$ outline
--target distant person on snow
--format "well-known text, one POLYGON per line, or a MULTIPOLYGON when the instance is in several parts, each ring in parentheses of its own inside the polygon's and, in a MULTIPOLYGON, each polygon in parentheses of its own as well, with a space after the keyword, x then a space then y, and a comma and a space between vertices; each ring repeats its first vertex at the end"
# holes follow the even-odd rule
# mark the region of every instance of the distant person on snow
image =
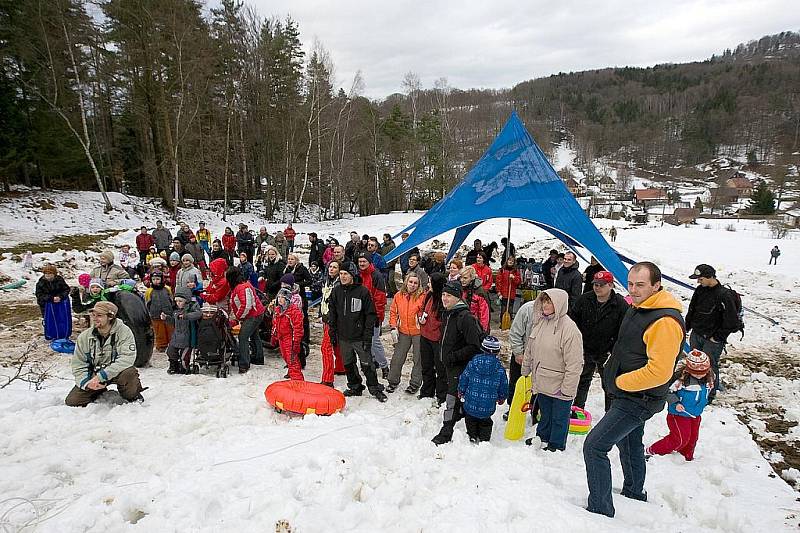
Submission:
POLYGON ((172 235, 170 231, 163 226, 163 222, 159 219, 156 223, 156 229, 153 231, 152 236, 155 242, 155 244, 159 252, 168 250, 172 241, 172 235))
POLYGON ((610 238, 611 238, 611 242, 615 242, 617 237, 617 229, 613 225, 609 232, 610 238))
POLYGON ((294 249, 295 239, 297 234, 293 227, 291 222, 289 222, 286 227, 283 231, 283 235, 286 241, 287 247, 287 255, 295 250, 294 249))
POLYGON ((777 245, 773 247, 771 251, 771 255, 769 263, 770 265, 774 264, 777 265, 777 258, 781 255, 781 251, 777 245))
POLYGON ((719 365, 720 359, 729 335, 738 329, 739 323, 735 301, 731 290, 721 285, 717 279, 715 270, 712 266, 705 264, 699 264, 689 279, 696 279, 698 284, 691 299, 686 317, 686 330, 692 332, 689 339, 690 347, 701 351, 708 355, 715 376, 714 387, 709 396, 709 403, 715 399, 716 391, 720 390, 719 365))
POLYGON ((666 455, 675 451, 683 455, 686 461, 692 461, 699 434, 702 413, 708 402, 708 397, 714 386, 714 375, 710 365, 710 360, 706 354, 698 350, 692 350, 683 361, 679 363, 677 373, 680 377, 670 386, 670 393, 667 397, 668 406, 667 425, 670 431, 668 435, 647 448, 646 455, 666 455))

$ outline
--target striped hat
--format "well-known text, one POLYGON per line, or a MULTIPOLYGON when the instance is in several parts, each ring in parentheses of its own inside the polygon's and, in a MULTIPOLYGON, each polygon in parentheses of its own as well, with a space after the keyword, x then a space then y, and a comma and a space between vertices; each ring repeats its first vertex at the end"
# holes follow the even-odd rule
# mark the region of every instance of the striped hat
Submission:
POLYGON ((501 344, 499 339, 493 336, 486 336, 483 340, 481 344, 482 349, 487 353, 496 354, 500 352, 501 348, 501 344))

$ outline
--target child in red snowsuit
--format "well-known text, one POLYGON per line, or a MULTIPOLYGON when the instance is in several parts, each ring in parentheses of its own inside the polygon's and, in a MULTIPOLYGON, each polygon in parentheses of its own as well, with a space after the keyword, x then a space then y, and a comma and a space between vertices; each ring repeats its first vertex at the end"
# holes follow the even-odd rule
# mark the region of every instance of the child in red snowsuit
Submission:
POLYGON ((292 380, 304 380, 299 356, 301 342, 303 338, 303 311, 291 302, 292 295, 290 290, 284 288, 279 291, 273 309, 272 334, 272 344, 278 344, 282 356, 288 367, 288 378, 292 380))
POLYGON ((708 402, 708 396, 714 385, 714 374, 710 367, 709 357, 703 352, 698 350, 692 350, 683 362, 683 367, 679 369, 680 376, 672 385, 667 399, 668 405, 667 425, 670 431, 668 435, 647 448, 646 455, 665 455, 677 451, 688 461, 693 460, 694 452, 698 438, 702 412, 708 402))

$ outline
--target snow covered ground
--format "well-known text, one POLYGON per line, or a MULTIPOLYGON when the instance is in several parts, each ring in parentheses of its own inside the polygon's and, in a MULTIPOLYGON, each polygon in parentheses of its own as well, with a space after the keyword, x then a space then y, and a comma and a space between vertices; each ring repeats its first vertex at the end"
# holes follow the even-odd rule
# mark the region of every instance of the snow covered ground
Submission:
MULTIPOLYGON (((773 242, 757 222, 737 222, 735 233, 719 227, 630 226, 624 222, 597 219, 602 232, 614 225, 620 230, 616 245, 625 255, 657 262, 666 272, 684 279, 700 261, 714 264, 721 279, 743 293, 744 304, 779 321, 785 330, 748 315, 745 340, 733 340, 724 377, 730 387, 705 414, 695 462, 687 463, 680 457, 655 457, 648 464, 648 504, 615 497, 617 517, 612 520, 584 512, 586 484, 581 452, 582 437, 571 436, 565 454, 552 454, 502 439, 502 406, 496 414, 493 441, 476 446, 470 444, 460 423, 453 444, 437 448, 429 442, 441 423, 441 412, 430 404, 396 391, 384 405, 367 396, 350 401, 344 413, 329 417, 292 418, 276 413, 264 402, 263 389, 285 373, 279 358, 268 358, 265 366, 224 380, 207 375, 168 376, 164 354, 154 356, 153 367, 141 370, 146 399, 143 405, 120 404, 114 392, 85 409, 67 409, 62 401, 72 384, 67 358, 52 354, 40 338, 38 321, 0 314, 0 335, 3 357, 13 356, 33 342, 32 352, 52 373, 38 392, 18 382, 0 391, 0 524, 5 530, 46 531, 265 531, 285 519, 295 532, 334 531, 496 531, 567 530, 672 532, 677 531, 794 531, 800 526, 799 494, 775 473, 770 462, 791 482, 800 476, 791 466, 800 436, 800 378, 795 369, 800 358, 800 277, 796 268, 800 238, 778 241, 783 252, 778 267, 766 265, 773 242)), ((0 200, 0 272, 16 279, 25 275, 32 280, 24 290, 0 294, 0 308, 31 305, 36 273, 26 272, 17 254, 21 243, 37 244, 59 236, 99 235, 110 245, 132 242, 138 226, 167 218, 156 206, 138 198, 111 197, 120 210, 104 217, 96 193, 32 193, 0 200), (42 208, 38 200, 48 200, 56 209, 42 208)), ((394 213, 350 220, 295 224, 301 246, 310 230, 344 240, 349 230, 378 235, 397 232, 421 214, 394 213)), ((62 266, 69 283, 89 268, 96 251, 55 249, 34 254, 34 267, 53 260, 62 266)), ((540 258, 558 242, 527 223, 513 223, 512 236, 522 255, 540 258)), ((194 227, 202 218, 217 236, 226 225, 216 213, 183 209, 180 217, 194 227)), ((469 239, 497 240, 506 233, 506 221, 496 219, 479 227, 469 239)), ((667 433, 663 413, 647 424, 647 444, 667 433)), ((314 345, 306 377, 320 379, 319 347, 314 345)), ((227 224, 263 225, 256 215, 233 215, 227 224)), ((599 383, 590 391, 589 411, 601 414, 599 383)), ((618 458, 611 454, 616 494, 622 482, 618 458)), ((674 289, 688 305, 689 290, 674 289)), ((266 224, 272 232, 286 225, 266 224)))

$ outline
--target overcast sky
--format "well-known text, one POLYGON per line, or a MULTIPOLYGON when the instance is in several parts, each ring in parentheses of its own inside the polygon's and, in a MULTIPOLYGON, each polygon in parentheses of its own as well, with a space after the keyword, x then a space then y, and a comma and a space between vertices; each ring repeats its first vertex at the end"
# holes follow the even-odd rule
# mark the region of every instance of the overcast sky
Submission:
POLYGON ((315 36, 330 53, 336 67, 336 86, 348 88, 355 72, 361 69, 366 85, 365 96, 381 99, 394 92, 402 92, 402 78, 407 71, 418 73, 424 88, 432 87, 436 79, 446 76, 451 86, 459 88, 505 88, 528 79, 557 73, 613 66, 647 66, 659 63, 702 60, 742 42, 787 30, 800 31, 800 0, 654 0, 646 1, 590 0, 515 1, 501 0, 391 0, 245 0, 265 17, 291 15, 298 23, 304 45, 309 49, 315 36))

